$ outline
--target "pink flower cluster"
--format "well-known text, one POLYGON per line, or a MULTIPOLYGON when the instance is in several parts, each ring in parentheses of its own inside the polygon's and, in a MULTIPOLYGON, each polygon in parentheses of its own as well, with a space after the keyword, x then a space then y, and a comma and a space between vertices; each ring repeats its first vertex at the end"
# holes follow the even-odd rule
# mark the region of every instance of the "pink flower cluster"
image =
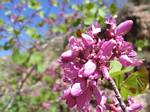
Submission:
MULTIPOLYGON (((125 41, 123 37, 131 28, 133 23, 132 20, 128 20, 124 22, 123 22, 117 26, 114 18, 111 17, 106 19, 106 28, 102 29, 98 23, 94 23, 88 28, 86 33, 82 33, 80 37, 76 38, 72 36, 69 40, 69 50, 61 54, 60 61, 59 59, 60 64, 63 69, 64 73, 64 80, 70 82, 71 86, 66 90, 64 92, 62 99, 66 100, 66 104, 67 103, 69 107, 77 107, 77 109, 82 110, 86 109, 92 97, 95 97, 97 104, 97 112, 103 112, 109 109, 118 108, 114 105, 112 105, 112 107, 107 105, 107 98, 102 92, 101 93, 97 87, 97 83, 99 79, 103 78, 109 81, 110 80, 109 69, 109 65, 111 60, 117 59, 124 67, 131 66, 137 66, 139 65, 143 62, 137 59, 136 58, 136 53, 133 49, 133 47, 131 43, 125 41)), ((138 109, 133 108, 129 106, 128 110, 131 112, 135 112, 141 108, 140 104, 138 109)), ((122 111, 115 111, 114 109, 114 112, 120 112, 122 111)), ((119 106, 118 110, 121 108, 119 106)))

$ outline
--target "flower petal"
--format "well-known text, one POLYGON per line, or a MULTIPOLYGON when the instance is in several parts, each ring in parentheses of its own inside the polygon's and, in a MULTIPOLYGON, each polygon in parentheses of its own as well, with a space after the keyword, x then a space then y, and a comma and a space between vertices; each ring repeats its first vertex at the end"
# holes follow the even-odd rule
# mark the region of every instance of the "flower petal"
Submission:
POLYGON ((100 27, 96 28, 93 24, 92 27, 92 34, 99 34, 97 33, 101 32, 101 28, 100 27))
POLYGON ((86 104, 88 104, 92 96, 92 90, 91 89, 93 88, 89 87, 82 93, 84 94, 82 94, 76 98, 77 103, 77 107, 80 111, 86 104))
POLYGON ((93 38, 90 36, 86 34, 82 33, 82 38, 85 45, 88 46, 92 45, 94 42, 93 38))
POLYGON ((66 102, 69 107, 71 108, 75 106, 76 104, 76 99, 74 97, 70 96, 67 100, 66 102))
POLYGON ((79 53, 71 50, 69 50, 61 54, 62 61, 69 61, 74 59, 78 54, 79 53))
POLYGON ((121 55, 119 58, 120 63, 125 67, 132 65, 132 60, 126 55, 121 55))
POLYGON ((94 73, 96 69, 96 64, 91 61, 93 60, 90 60, 84 65, 83 74, 86 78, 87 77, 94 73))
POLYGON ((70 95, 71 87, 67 88, 69 89, 64 90, 63 95, 61 98, 63 99, 67 99, 70 95))
POLYGON ((105 79, 108 80, 110 79, 109 72, 108 73, 108 68, 106 66, 102 66, 101 69, 102 72, 105 79))
POLYGON ((71 89, 71 95, 75 96, 79 96, 86 88, 86 80, 84 79, 80 79, 75 83, 74 83, 71 89))
POLYGON ((102 96, 100 92, 97 87, 93 87, 93 91, 96 101, 98 105, 101 103, 101 98, 102 96))
POLYGON ((108 41, 107 41, 102 44, 101 49, 103 53, 101 54, 104 56, 110 57, 112 55, 112 51, 115 45, 116 45, 116 41, 112 39, 108 41))
POLYGON ((129 32, 132 27, 133 23, 133 21, 132 20, 128 20, 126 21, 121 23, 116 27, 115 31, 117 35, 124 35, 129 32))

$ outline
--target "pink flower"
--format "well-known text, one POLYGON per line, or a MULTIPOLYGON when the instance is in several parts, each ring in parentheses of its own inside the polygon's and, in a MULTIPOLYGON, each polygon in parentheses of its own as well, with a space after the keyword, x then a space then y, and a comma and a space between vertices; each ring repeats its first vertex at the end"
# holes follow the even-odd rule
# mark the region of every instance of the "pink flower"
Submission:
POLYGON ((109 69, 105 66, 101 66, 101 70, 103 75, 106 80, 109 80, 110 78, 108 70, 109 69))
POLYGON ((94 42, 93 38, 89 35, 87 34, 82 33, 84 34, 80 35, 82 36, 83 42, 86 46, 91 46, 94 42))
POLYGON ((92 27, 92 34, 99 34, 97 33, 101 32, 101 28, 99 27, 96 28, 93 24, 92 27))
POLYGON ((88 105, 93 93, 93 89, 92 86, 88 86, 83 92, 83 93, 77 96, 72 96, 71 91, 71 87, 64 91, 64 93, 62 97, 63 100, 66 100, 66 102, 70 108, 71 107, 77 106, 78 109, 81 110, 85 107, 85 105, 89 106, 88 105))
MULTIPOLYGON (((100 25, 96 22, 89 27, 88 28, 88 33, 91 33, 89 34, 95 35, 101 32, 101 30, 100 25)), ((93 35, 93 37, 94 37, 94 36, 93 35)))
POLYGON ((135 103, 133 99, 130 97, 128 97, 129 108, 128 106, 128 108, 129 112, 136 112, 140 111, 143 107, 140 103, 135 103))
POLYGON ((113 52, 112 53, 114 46, 115 48, 116 43, 115 40, 111 39, 112 40, 106 41, 104 42, 101 47, 102 56, 109 57, 110 59, 110 55, 111 56, 113 52))
POLYGON ((88 60, 85 64, 83 68, 83 75, 84 77, 88 77, 94 73, 96 69, 96 67, 95 63, 92 62, 92 60, 88 60))
POLYGON ((83 92, 86 88, 87 83, 86 80, 87 79, 77 79, 77 81, 72 85, 71 90, 71 95, 74 96, 79 96, 82 92, 83 94, 83 92))
POLYGON ((101 92, 95 87, 93 91, 96 99, 97 104, 96 111, 97 112, 104 112, 106 110, 106 106, 105 105, 107 100, 106 96, 103 96, 105 95, 101 92))
POLYGON ((76 98, 77 103, 77 107, 80 111, 86 104, 88 106, 90 100, 92 96, 92 87, 90 86, 88 87, 87 87, 85 91, 79 96, 76 98))
POLYGON ((78 53, 79 52, 74 52, 71 50, 69 50, 67 51, 63 53, 62 53, 61 57, 63 61, 68 61, 72 60, 77 57, 78 53))
POLYGON ((64 68, 64 77, 70 80, 72 80, 76 78, 77 78, 78 72, 80 68, 76 65, 75 64, 70 62, 71 63, 68 63, 62 64, 63 70, 64 68))
POLYGON ((133 63, 131 59, 126 55, 121 55, 119 58, 120 63, 124 66, 126 67, 132 65, 133 63))
POLYGON ((112 17, 107 17, 105 22, 107 26, 108 25, 111 25, 109 26, 110 28, 111 29, 115 29, 116 27, 116 20, 112 17))
POLYGON ((69 88, 65 90, 63 94, 62 99, 66 100, 66 104, 67 103, 69 107, 74 107, 76 105, 76 101, 75 97, 74 97, 70 94, 71 88, 69 88))
MULTIPOLYGON (((63 100, 65 100, 69 107, 77 107, 77 109, 82 111, 88 109, 88 107, 90 100, 94 97, 96 100, 97 105, 96 106, 96 111, 99 112, 105 112, 103 111, 111 110, 115 112, 121 112, 121 107, 115 102, 111 103, 113 104, 108 104, 106 96, 102 93, 102 89, 100 92, 98 89, 98 81, 102 81, 98 79, 101 79, 103 76, 105 80, 109 81, 110 79, 111 78, 109 74, 110 62, 115 59, 118 59, 120 62, 124 67, 131 66, 137 66, 141 64, 143 62, 136 58, 136 53, 133 49, 133 47, 131 43, 125 41, 123 37, 131 28, 133 23, 131 20, 126 21, 122 23, 117 26, 114 18, 111 17, 106 19, 106 28, 103 33, 100 27, 101 26, 96 23, 94 24, 88 28, 87 32, 83 33, 82 33, 80 38, 76 38, 72 36, 70 37, 69 42, 69 50, 61 54, 60 60, 59 61, 62 68, 63 68, 64 76, 63 76, 66 81, 70 83, 70 85, 68 89, 64 91, 64 93, 62 97, 63 100), (104 38, 99 38, 102 37, 104 38)), ((132 112, 136 112, 141 108, 139 104, 134 103, 130 103, 132 104, 127 108, 132 112)))
POLYGON ((117 35, 124 35, 129 32, 132 27, 133 23, 133 21, 131 20, 127 20, 127 21, 120 23, 115 29, 116 36, 117 35))
POLYGON ((74 36, 71 36, 69 39, 69 48, 73 51, 78 51, 83 50, 84 46, 85 47, 82 41, 83 40, 79 38, 75 38, 74 36))

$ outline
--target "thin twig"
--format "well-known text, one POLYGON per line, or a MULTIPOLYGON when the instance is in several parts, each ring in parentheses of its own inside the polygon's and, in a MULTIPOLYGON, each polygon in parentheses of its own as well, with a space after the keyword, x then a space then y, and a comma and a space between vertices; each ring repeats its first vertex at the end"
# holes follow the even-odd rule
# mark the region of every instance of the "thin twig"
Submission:
POLYGON ((21 83, 16 92, 16 94, 20 94, 20 92, 24 84, 28 78, 32 73, 34 69, 34 66, 32 66, 32 67, 28 73, 27 73, 25 78, 21 81, 21 83))
POLYGON ((9 109, 13 104, 15 102, 16 98, 16 96, 20 95, 21 89, 23 88, 24 84, 28 78, 32 73, 35 67, 36 66, 32 66, 31 68, 27 73, 25 77, 21 82, 18 88, 8 103, 4 106, 3 111, 4 112, 5 112, 5 110, 9 109))
POLYGON ((128 112, 127 108, 125 104, 122 99, 118 89, 113 79, 111 77, 110 79, 110 83, 115 93, 116 97, 119 102, 121 109, 122 107, 123 112, 128 112))

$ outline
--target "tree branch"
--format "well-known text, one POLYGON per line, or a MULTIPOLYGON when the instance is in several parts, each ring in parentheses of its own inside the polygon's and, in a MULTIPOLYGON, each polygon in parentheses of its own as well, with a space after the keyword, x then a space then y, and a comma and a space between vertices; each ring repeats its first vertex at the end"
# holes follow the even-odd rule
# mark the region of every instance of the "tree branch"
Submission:
POLYGON ((35 66, 32 66, 32 67, 26 75, 26 76, 21 82, 16 92, 17 95, 21 93, 20 92, 24 84, 33 71, 35 66))
POLYGON ((116 97, 119 102, 121 109, 122 107, 123 112, 128 112, 127 108, 125 104, 122 99, 118 89, 113 79, 111 78, 110 77, 110 81, 109 81, 115 93, 116 97))
POLYGON ((32 73, 35 67, 34 64, 31 68, 26 74, 25 78, 22 80, 15 93, 10 100, 4 107, 2 110, 4 111, 2 112, 4 112, 12 106, 16 99, 16 96, 19 95, 20 95, 21 90, 24 85, 24 84, 29 77, 32 73))

